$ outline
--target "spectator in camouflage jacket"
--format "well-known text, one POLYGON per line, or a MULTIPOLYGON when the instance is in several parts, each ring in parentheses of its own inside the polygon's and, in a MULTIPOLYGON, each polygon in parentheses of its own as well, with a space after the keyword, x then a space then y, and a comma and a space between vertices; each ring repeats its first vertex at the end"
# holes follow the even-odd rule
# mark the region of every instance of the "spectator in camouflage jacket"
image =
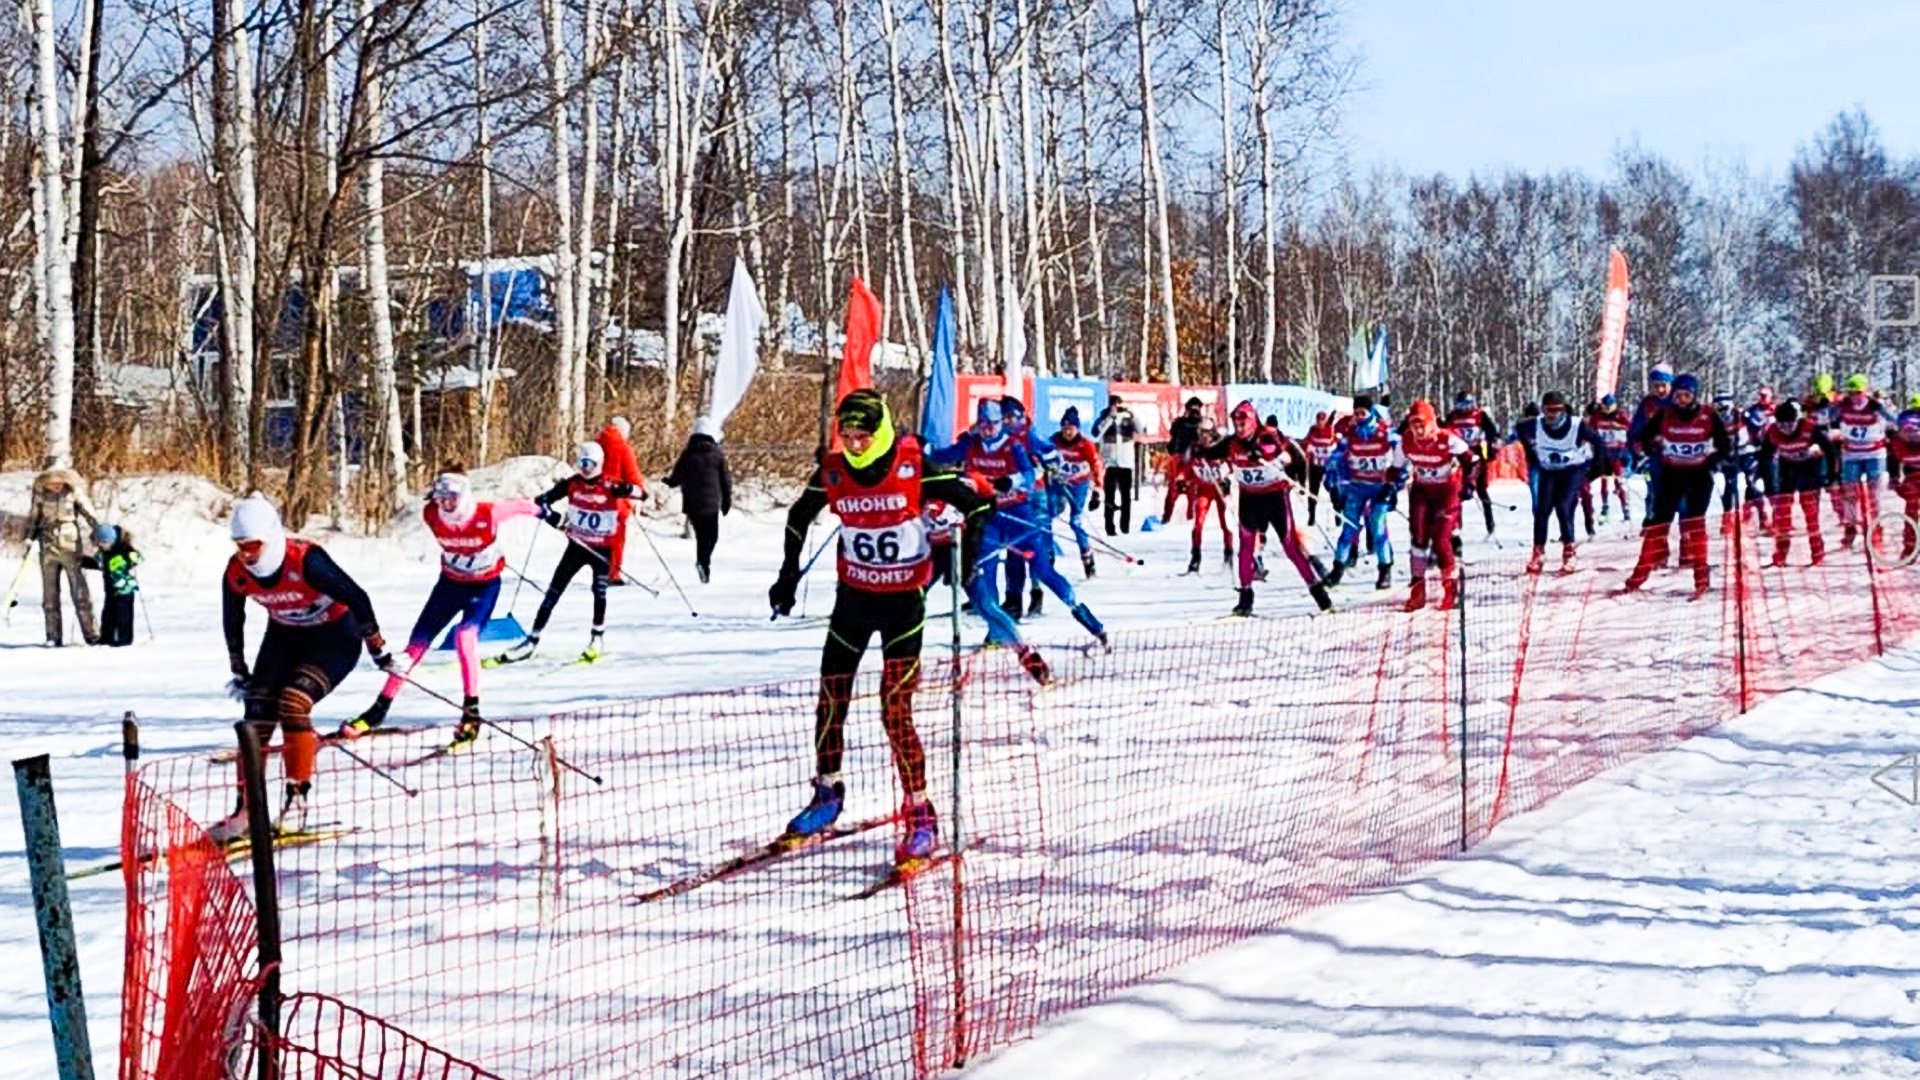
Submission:
POLYGON ((37 475, 32 486, 33 504, 28 525, 28 539, 38 543, 42 586, 42 602, 47 644, 56 647, 63 644, 63 618, 60 602, 60 579, 64 572, 86 643, 95 644, 98 640, 89 587, 82 572, 82 546, 99 523, 84 494, 82 479, 70 468, 53 467, 37 475))

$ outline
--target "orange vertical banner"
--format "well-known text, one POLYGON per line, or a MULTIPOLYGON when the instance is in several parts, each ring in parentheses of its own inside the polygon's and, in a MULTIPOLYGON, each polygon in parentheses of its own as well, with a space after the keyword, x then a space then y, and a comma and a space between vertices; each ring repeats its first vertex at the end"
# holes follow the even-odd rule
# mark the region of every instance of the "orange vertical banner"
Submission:
POLYGON ((1623 253, 1615 248, 1610 253, 1609 268, 1602 316, 1594 398, 1598 399, 1616 392, 1623 348, 1629 300, 1628 267, 1623 253))

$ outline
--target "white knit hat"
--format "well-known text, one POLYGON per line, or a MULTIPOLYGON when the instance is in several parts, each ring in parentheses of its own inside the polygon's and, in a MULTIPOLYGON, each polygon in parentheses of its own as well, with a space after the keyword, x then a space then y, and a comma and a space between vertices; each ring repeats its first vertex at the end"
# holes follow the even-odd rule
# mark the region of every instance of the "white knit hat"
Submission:
POLYGON ((693 431, 694 435, 705 435, 719 442, 720 429, 711 416, 700 416, 694 421, 693 431))
POLYGON ((234 541, 255 540, 263 542, 263 549, 258 560, 248 565, 248 570, 257 577, 270 577, 282 567, 286 548, 286 532, 275 506, 263 495, 256 492, 236 504, 231 525, 231 534, 234 541))

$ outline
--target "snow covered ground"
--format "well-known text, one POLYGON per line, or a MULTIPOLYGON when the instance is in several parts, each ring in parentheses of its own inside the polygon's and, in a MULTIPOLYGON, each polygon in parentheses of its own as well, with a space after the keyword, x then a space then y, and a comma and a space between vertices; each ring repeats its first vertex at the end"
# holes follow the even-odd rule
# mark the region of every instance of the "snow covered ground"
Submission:
MULTIPOLYGON (((1920 676, 1868 666, 1776 702, 1718 734, 1606 778, 1498 831, 1491 843, 1398 889, 1321 911, 1273 937, 1209 957, 981 1067, 983 1075, 1287 1075, 1410 1077, 1593 1074, 1731 1076, 1744 1067, 1780 1075, 1848 1075, 1838 1062, 1881 1063, 1852 1075, 1912 1075, 1898 1039, 1920 1021, 1920 972, 1903 968, 1897 933, 1911 924, 1915 893, 1896 870, 1914 856, 1913 811, 1870 784, 1867 773, 1905 752, 1900 710, 1920 703, 1920 676)), ((50 753, 71 863, 114 857, 120 804, 119 716, 138 714, 146 755, 230 746, 237 707, 225 698, 216 577, 227 555, 221 495, 196 481, 161 477, 94 492, 107 517, 134 527, 148 556, 139 644, 126 649, 42 649, 36 575, 0 633, 0 733, 13 757, 50 753)), ((676 516, 655 518, 629 545, 628 568, 663 591, 614 590, 606 662, 561 673, 489 671, 484 698, 492 716, 538 715, 640 697, 805 677, 818 669, 819 620, 768 622, 765 594, 778 563, 781 515, 768 500, 746 498, 724 525, 712 586, 698 586, 676 516), (646 541, 654 541, 700 614, 690 615, 646 541)), ((1082 595, 1116 629, 1219 616, 1234 599, 1211 525, 1203 576, 1182 578, 1189 535, 1181 528, 1117 538, 1144 566, 1107 559, 1082 595)), ((0 799, 0 946, 13 961, 0 976, 0 1054, 13 1076, 51 1076, 52 1060, 15 804, 0 799)), ((338 560, 369 587, 390 641, 402 638, 436 574, 431 541, 405 518, 380 539, 321 537, 338 560)), ((115 1055, 124 909, 117 876, 75 882, 73 897, 96 1060, 106 1072, 115 1055)), ((543 582, 561 547, 556 534, 523 524, 503 539, 511 558, 543 582)), ((561 602, 544 648, 562 656, 585 644, 589 602, 582 583, 561 602)), ((481 476, 480 489, 495 495, 531 494, 553 476, 550 464, 522 459, 481 476)), ((365 668, 317 710, 327 728, 363 708, 379 684, 365 668)), ((448 707, 410 690, 394 708, 394 723, 449 723, 448 707)), ((810 575, 798 615, 824 615, 831 602, 831 554, 810 575)), ((1057 609, 1024 631, 1043 645, 1084 639, 1057 609)), ((1297 587, 1263 587, 1258 610, 1268 615, 1309 606, 1297 587)), ((25 476, 0 473, 0 505, 24 505, 25 476)), ((423 678, 451 694, 458 676, 442 667, 423 678)), ((537 590, 525 589, 513 611, 530 622, 537 590)), ((1160 507, 1152 491, 1135 509, 1135 526, 1160 507)), ((1341 599, 1372 599, 1366 573, 1341 599)), ((1502 513, 1508 544, 1523 531, 1518 515, 1502 513)), ((1469 558, 1486 548, 1477 525, 1467 528, 1469 558)), ((1524 504, 1524 488, 1505 484, 1495 497, 1524 504)), ((811 708, 797 701, 795 727, 803 731, 811 708)))

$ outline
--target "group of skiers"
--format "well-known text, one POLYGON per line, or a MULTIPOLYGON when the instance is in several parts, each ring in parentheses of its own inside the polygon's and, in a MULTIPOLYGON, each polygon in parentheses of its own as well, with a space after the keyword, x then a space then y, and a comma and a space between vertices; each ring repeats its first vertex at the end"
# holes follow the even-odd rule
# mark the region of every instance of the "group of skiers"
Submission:
MULTIPOLYGON (((31 490, 32 506, 27 518, 26 539, 36 553, 41 572, 42 604, 46 646, 59 647, 65 643, 65 615, 61 599, 63 581, 74 606, 84 642, 88 645, 126 646, 134 641, 134 612, 138 590, 137 568, 142 558, 128 529, 99 519, 87 498, 83 479, 70 467, 49 467, 34 477, 31 490), (101 572, 105 592, 97 622, 85 568, 101 572)), ((23 557, 2 606, 12 610, 32 559, 23 557)))

